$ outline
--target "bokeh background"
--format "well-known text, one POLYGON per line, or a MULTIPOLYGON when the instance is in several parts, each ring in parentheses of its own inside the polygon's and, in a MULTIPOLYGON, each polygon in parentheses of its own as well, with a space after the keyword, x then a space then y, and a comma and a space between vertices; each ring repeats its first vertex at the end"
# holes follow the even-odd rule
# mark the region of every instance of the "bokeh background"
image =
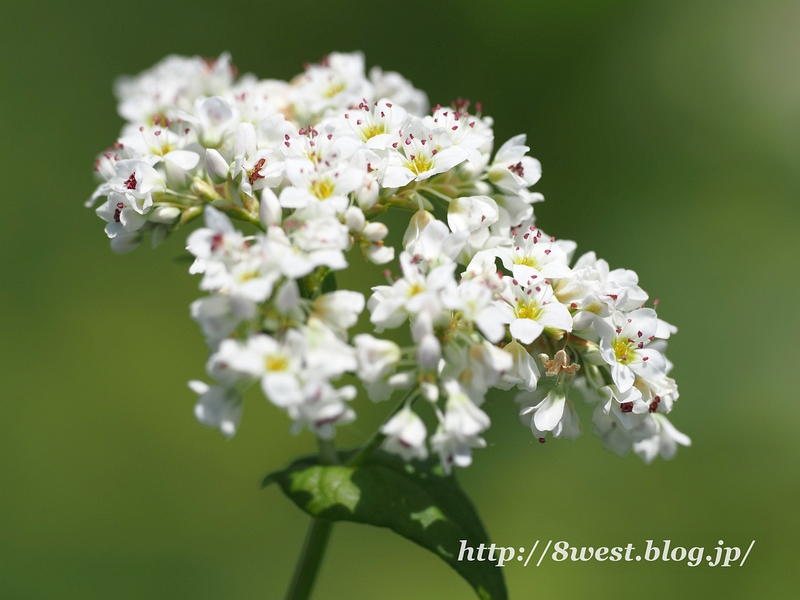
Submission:
MULTIPOLYGON (((241 71, 287 79, 330 50, 365 50, 368 64, 399 71, 441 103, 461 96, 480 101, 495 119, 498 143, 523 131, 544 167, 538 221, 548 232, 578 241, 580 250, 594 249, 613 265, 634 268, 666 319, 681 327, 670 348, 682 394, 672 421, 695 442, 674 460, 646 466, 634 455, 621 459, 604 450, 594 435, 539 445, 518 422, 511 398, 498 394, 489 401, 490 444, 458 478, 474 499, 495 542, 528 548, 537 539, 565 539, 577 545, 608 546, 667 539, 686 547, 757 543, 743 568, 688 567, 671 563, 565 563, 506 567, 511 598, 797 598, 800 519, 798 363, 800 208, 800 3, 787 1, 540 1, 268 2, 229 4, 207 1, 118 3, 83 0, 73 3, 28 1, 3 6, 0 42, 0 526, 0 597, 7 599, 246 599, 283 597, 309 520, 274 489, 258 490, 260 476, 315 448, 311 435, 289 436, 287 419, 256 393, 248 397, 241 431, 230 441, 194 422, 188 379, 203 377, 205 353, 201 335, 187 313, 198 284, 174 258, 182 253, 182 238, 120 257, 111 253, 99 219, 81 205, 93 190, 92 160, 120 130, 110 85, 116 75, 144 70, 168 53, 214 55, 229 49, 241 71)), ((352 524, 336 526, 315 599, 471 598, 471 590, 444 562, 387 531, 352 524)), ((362 440, 390 407, 357 400, 358 422, 342 431, 337 443, 348 446, 362 440)), ((356 269, 343 277, 346 284, 365 284, 356 269)))

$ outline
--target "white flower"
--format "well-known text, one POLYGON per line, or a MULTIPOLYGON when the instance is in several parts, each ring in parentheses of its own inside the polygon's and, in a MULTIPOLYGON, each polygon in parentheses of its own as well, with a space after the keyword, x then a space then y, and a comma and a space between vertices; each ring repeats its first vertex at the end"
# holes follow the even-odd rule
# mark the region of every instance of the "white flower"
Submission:
POLYGON ((214 295, 196 300, 191 304, 191 317, 199 324, 209 346, 212 350, 216 349, 221 341, 230 335, 243 320, 254 319, 257 309, 255 303, 242 297, 222 295, 214 295))
POLYGON ((403 271, 403 277, 399 279, 391 286, 373 286, 373 293, 367 304, 371 314, 371 321, 376 327, 377 332, 397 327, 405 321, 409 314, 415 315, 424 310, 436 319, 441 314, 443 306, 442 297, 446 290, 455 286, 453 275, 455 263, 441 265, 433 269, 429 274, 425 274, 408 254, 404 252, 400 257, 401 267, 403 271))
POLYGON ((563 385, 560 385, 549 389, 540 389, 535 392, 519 394, 515 400, 523 406, 520 412, 521 419, 529 420, 529 425, 534 436, 540 441, 544 442, 546 432, 551 432, 554 438, 576 439, 580 434, 581 428, 579 419, 571 401, 566 398, 563 385))
POLYGON ((568 257, 561 246, 555 243, 555 238, 543 239, 541 231, 531 225, 512 230, 514 238, 510 247, 497 249, 497 254, 501 259, 505 268, 512 273, 515 278, 521 281, 533 280, 539 283, 544 279, 556 279, 571 276, 571 271, 568 265, 568 257))
POLYGON ((506 370, 502 375, 500 380, 495 384, 498 388, 507 390, 514 386, 516 386, 523 390, 532 391, 536 389, 540 373, 535 361, 525 348, 518 341, 514 341, 504 346, 503 350, 507 353, 511 355, 513 362, 511 368, 506 370))
POLYGON ((236 388, 221 386, 210 386, 201 381, 194 380, 188 382, 189 387, 200 396, 194 409, 194 413, 199 422, 206 426, 218 428, 227 439, 235 434, 240 422, 242 411, 242 395, 236 388))
POLYGON ((421 120, 409 116, 394 141, 389 146, 389 162, 382 183, 385 188, 399 188, 413 181, 421 181, 451 169, 469 157, 468 151, 460 146, 454 146, 443 127, 432 129, 424 125, 421 120))
POLYGON ((304 73, 296 78, 294 87, 290 92, 299 118, 305 122, 331 109, 339 109, 358 104, 364 98, 372 98, 374 94, 372 86, 365 78, 364 57, 362 53, 356 52, 347 54, 334 52, 328 55, 318 64, 309 65, 304 73))
POLYGON ((676 429, 665 416, 655 413, 652 417, 655 423, 655 433, 650 437, 634 441, 632 445, 634 452, 648 464, 658 455, 667 460, 671 459, 676 455, 678 445, 691 446, 691 439, 687 436, 676 429))
POLYGON ((355 419, 355 413, 345 402, 353 399, 356 395, 356 390, 354 386, 344 386, 340 388, 336 388, 326 381, 310 381, 303 386, 301 393, 301 401, 287 406, 287 413, 293 421, 292 431, 297 434, 305 425, 321 439, 333 439, 335 432, 335 426, 350 423, 355 419))
POLYGON ((460 467, 467 467, 472 463, 471 448, 478 447, 486 447, 486 442, 478 435, 488 428, 491 422, 489 418, 469 397, 456 381, 451 380, 444 383, 447 398, 445 409, 445 413, 440 419, 439 427, 431 439, 431 446, 440 456, 442 466, 446 473, 450 473, 453 465, 460 467))
POLYGON ((602 403, 604 413, 609 414, 613 413, 619 423, 629 430, 638 425, 649 412, 649 405, 643 398, 641 393, 636 387, 632 387, 623 392, 616 386, 605 386, 599 390, 601 395, 605 400, 602 403))
POLYGON ((407 113, 402 106, 396 105, 393 101, 383 98, 371 106, 362 100, 357 109, 351 109, 345 112, 341 121, 339 121, 338 127, 353 133, 369 148, 382 150, 395 140, 405 121, 407 113))
POLYGON ((537 284, 529 280, 524 285, 515 279, 506 278, 507 284, 506 290, 502 293, 502 297, 505 302, 503 309, 505 317, 510 323, 509 329, 512 336, 524 344, 529 344, 539 337, 546 328, 564 331, 572 331, 572 319, 567 308, 558 302, 555 298, 551 287, 545 283, 537 284))
POLYGON ((199 143, 206 148, 218 149, 226 144, 233 136, 239 121, 239 116, 238 112, 227 99, 219 96, 208 97, 202 97, 195 100, 192 114, 180 111, 179 116, 182 122, 188 124, 195 134, 199 143))
POLYGON ((450 139, 453 146, 466 150, 468 160, 474 165, 482 165, 482 157, 479 149, 491 141, 492 137, 483 135, 481 129, 475 130, 477 118, 467 113, 466 108, 438 107, 431 116, 424 117, 423 122, 432 130, 443 130, 450 139))
POLYGON ((595 316, 594 323, 600 339, 600 347, 603 360, 610 365, 612 378, 619 389, 624 392, 631 388, 637 375, 648 381, 654 381, 665 377, 666 366, 662 353, 646 347, 655 336, 658 325, 655 310, 643 308, 628 313, 616 312, 607 320, 595 316))
POLYGON ((349 230, 334 214, 331 207, 327 208, 316 202, 296 211, 289 217, 284 220, 282 228, 277 226, 269 227, 268 238, 271 243, 270 250, 284 275, 294 278, 303 277, 319 266, 326 266, 334 270, 344 269, 347 265, 343 252, 350 244, 349 230))
POLYGON ((346 162, 336 163, 329 166, 325 164, 316 164, 307 158, 303 157, 289 157, 286 163, 286 178, 291 182, 292 186, 284 188, 280 195, 281 205, 285 208, 302 208, 314 203, 328 203, 334 208, 336 212, 343 213, 349 205, 348 195, 357 189, 363 184, 366 172, 346 162))
POLYGON ((534 185, 540 178, 542 173, 540 161, 526 155, 531 149, 525 145, 526 139, 525 133, 514 137, 503 144, 498 151, 493 162, 488 171, 489 180, 501 189, 511 192, 534 185))
POLYGON ((391 453, 400 455, 406 461, 416 458, 422 460, 427 458, 428 452, 425 442, 427 435, 427 431, 421 418, 414 413, 407 405, 403 408, 381 427, 381 433, 387 436, 382 445, 383 449, 391 453))
POLYGON ((281 184, 284 168, 283 155, 270 148, 258 149, 256 130, 251 123, 241 123, 237 126, 234 148, 235 157, 232 177, 235 178, 241 175, 241 190, 249 196, 253 196, 255 191, 268 187, 273 188, 281 184))
POLYGON ((231 355, 227 361, 234 370, 260 379, 263 392, 274 405, 284 408, 302 401, 302 391, 298 376, 302 367, 302 356, 297 347, 297 343, 280 342, 269 335, 257 334, 249 338, 240 351, 231 355))
POLYGON ((418 261, 422 261, 431 266, 454 262, 460 253, 469 235, 468 231, 458 232, 451 232, 446 224, 436 219, 426 211, 420 210, 412 218, 404 237, 403 245, 407 253, 418 261))
POLYGON ((356 323, 365 305, 365 300, 363 294, 346 290, 338 290, 321 295, 313 301, 311 315, 323 322, 334 331, 341 334, 345 332, 356 323))
POLYGON ((354 337, 353 341, 355 346, 358 365, 357 374, 364 384, 370 398, 375 401, 388 399, 394 388, 386 381, 394 373, 402 355, 399 346, 392 341, 379 339, 367 334, 359 334, 354 337))

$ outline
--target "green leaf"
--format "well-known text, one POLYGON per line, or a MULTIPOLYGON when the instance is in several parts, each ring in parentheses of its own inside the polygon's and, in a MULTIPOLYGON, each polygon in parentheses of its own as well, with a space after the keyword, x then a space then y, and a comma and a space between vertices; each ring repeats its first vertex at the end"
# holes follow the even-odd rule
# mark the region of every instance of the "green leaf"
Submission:
POLYGON ((372 453, 357 466, 345 465, 350 452, 340 452, 343 465, 322 465, 316 457, 305 457, 293 462, 287 469, 267 475, 263 484, 277 483, 288 497, 310 516, 331 521, 351 521, 390 529, 436 554, 469 582, 479 597, 485 600, 505 600, 507 596, 502 570, 489 561, 457 561, 462 539, 474 549, 481 543, 489 546, 488 536, 475 509, 452 475, 445 475, 438 461, 434 458, 406 463, 397 457, 379 450, 372 453))

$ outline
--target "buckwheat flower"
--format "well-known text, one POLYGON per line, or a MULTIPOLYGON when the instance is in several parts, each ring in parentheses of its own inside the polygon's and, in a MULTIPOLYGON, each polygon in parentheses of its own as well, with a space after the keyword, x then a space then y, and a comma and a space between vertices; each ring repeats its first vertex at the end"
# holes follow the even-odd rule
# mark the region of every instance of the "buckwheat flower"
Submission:
POLYGON ((244 244, 244 238, 240 231, 236 229, 225 214, 211 206, 206 206, 204 213, 205 227, 196 230, 190 234, 187 240, 187 250, 196 258, 190 270, 190 274, 205 273, 210 260, 219 261, 229 259, 240 252, 244 244))
POLYGON ((349 229, 336 216, 332 206, 324 206, 318 202, 297 210, 284 220, 282 227, 274 226, 270 227, 267 234, 269 242, 269 252, 273 254, 281 272, 287 277, 298 278, 305 276, 319 266, 326 266, 334 270, 344 269, 347 265, 344 252, 350 245, 349 229))
POLYGON ((195 100, 192 113, 180 111, 179 116, 183 127, 189 128, 194 134, 199 144, 208 149, 219 149, 229 145, 235 135, 236 129, 240 121, 239 112, 227 99, 219 96, 201 97, 195 100))
POLYGON ((596 258, 595 252, 588 252, 579 258, 573 268, 573 273, 570 278, 559 281, 555 288, 555 292, 560 301, 578 311, 574 316, 575 329, 581 330, 589 328, 593 323, 593 315, 607 317, 616 310, 629 311, 642 306, 649 297, 638 285, 638 276, 634 271, 623 269, 610 270, 607 261, 596 258))
POLYGON ((501 297, 505 302, 501 305, 506 319, 510 322, 509 329, 512 336, 524 344, 529 344, 539 337, 547 327, 557 331, 572 331, 572 319, 567 308, 556 300, 551 287, 545 283, 537 283, 531 280, 523 283, 511 278, 505 278, 507 286, 501 297))
POLYGON ((358 365, 355 353, 355 349, 344 341, 332 330, 320 320, 315 318, 309 318, 308 323, 287 335, 294 352, 303 359, 304 377, 316 379, 335 379, 349 371, 355 371, 358 365))
POLYGON ((376 327, 376 332, 397 327, 404 322, 409 315, 415 315, 423 311, 428 312, 433 317, 438 317, 443 307, 442 298, 447 289, 455 286, 453 275, 456 263, 447 263, 434 268, 427 274, 420 269, 411 256, 403 251, 400 260, 403 276, 391 286, 373 286, 373 293, 367 304, 371 314, 370 320, 376 327))
POLYGON ((563 385, 557 385, 553 387, 544 387, 534 392, 524 392, 518 395, 516 401, 522 406, 520 416, 524 423, 527 420, 533 434, 539 441, 544 442, 547 432, 551 432, 554 438, 576 439, 581 433, 581 425, 577 414, 571 401, 567 399, 563 385))
POLYGON ((344 290, 338 290, 321 295, 313 301, 311 316, 320 320, 337 333, 343 334, 356 323, 365 306, 365 299, 361 293, 344 290))
POLYGON ((497 296, 505 289, 506 285, 502 274, 495 265, 496 255, 495 249, 480 251, 473 256, 461 276, 462 281, 470 281, 481 285, 488 288, 491 292, 497 296))
POLYGON ((126 76, 118 78, 115 84, 115 94, 119 100, 118 111, 123 118, 136 123, 145 123, 152 119, 153 115, 163 115, 175 119, 177 109, 190 110, 195 99, 200 96, 223 95, 230 87, 235 77, 229 54, 224 53, 214 60, 206 60, 198 56, 186 57, 172 55, 137 76, 126 76))
POLYGON ((357 104, 364 98, 372 99, 374 95, 373 87, 365 77, 364 56, 361 52, 347 53, 334 52, 324 57, 320 63, 308 65, 305 72, 295 79, 293 88, 290 93, 293 100, 294 109, 300 121, 307 122, 316 116, 322 116, 327 110, 344 108, 357 104))
POLYGON ((166 185, 163 175, 154 169, 151 165, 144 161, 136 159, 129 159, 116 162, 116 175, 109 182, 110 189, 120 195, 124 195, 132 208, 141 214, 146 214, 153 205, 152 193, 164 191, 166 185))
POLYGON ((610 365, 613 381, 622 393, 631 388, 637 375, 648 381, 661 379, 665 376, 666 365, 663 355, 656 350, 647 347, 654 337, 658 326, 657 317, 654 309, 642 308, 628 313, 614 312, 608 320, 596 316, 593 323, 600 338, 600 349, 603 360, 610 365))
POLYGON ((616 386, 611 386, 605 386, 599 390, 602 399, 603 412, 607 414, 613 413, 619 423, 620 423, 627 429, 633 429, 649 412, 649 403, 644 400, 641 391, 634 386, 623 392, 616 386))
POLYGON ((246 368, 240 368, 240 358, 242 353, 246 351, 246 344, 238 340, 232 339, 225 339, 219 345, 216 351, 210 355, 206 364, 206 371, 210 377, 226 386, 231 387, 243 382, 254 379, 246 368))
POLYGON ((691 439, 687 436, 676 429, 667 418, 659 414, 654 414, 652 417, 655 423, 655 433, 650 437, 638 440, 632 442, 633 451, 648 464, 652 462, 656 456, 661 455, 662 458, 669 460, 673 458, 677 452, 678 445, 682 445, 687 447, 691 446, 691 439))
POLYGON ((201 381, 195 380, 187 382, 191 390, 200 395, 193 411, 195 416, 200 423, 209 427, 218 428, 227 439, 235 434, 240 422, 243 406, 241 393, 235 388, 222 386, 210 386, 201 381))
POLYGON ((287 414, 293 421, 291 431, 296 434, 306 427, 322 439, 333 439, 335 432, 335 426, 347 424, 355 420, 355 412, 345 403, 356 397, 356 388, 351 385, 336 388, 326 381, 309 381, 303 385, 300 396, 301 400, 286 406, 287 414))
POLYGON ((394 374, 402 355, 400 348, 397 344, 389 340, 378 339, 368 334, 358 334, 353 339, 358 365, 357 374, 367 391, 369 398, 374 401, 381 401, 389 398, 394 388, 388 382, 389 377, 394 374))
POLYGON ((440 422, 437 430, 431 438, 431 447, 439 454, 444 471, 449 474, 453 465, 460 467, 467 467, 472 463, 471 448, 481 448, 486 446, 486 441, 478 435, 489 427, 490 419, 469 397, 462 389, 457 382, 450 380, 444 384, 447 398, 444 415, 439 416, 440 422))
POLYGON ((522 345, 518 341, 513 341, 503 347, 503 351, 509 354, 512 359, 512 366, 503 372, 500 379, 495 386, 501 389, 508 390, 515 386, 522 390, 531 391, 536 389, 540 374, 538 367, 534 359, 522 345))
POLYGON ((429 266, 434 266, 454 262, 459 255, 470 233, 466 231, 452 233, 444 222, 434 219, 428 219, 425 211, 419 211, 412 220, 404 238, 404 247, 407 253, 419 262, 423 262, 429 266))
POLYGON ((542 173, 540 161, 526 155, 531 150, 526 144, 526 135, 522 134, 514 137, 504 143, 497 152, 494 160, 488 170, 488 178, 493 184, 506 191, 515 192, 522 188, 527 188, 538 182, 542 173))
POLYGON ((554 238, 544 238, 541 231, 532 225, 512 230, 513 239, 510 247, 498 248, 497 254, 506 269, 512 273, 515 278, 521 281, 533 280, 538 284, 544 279, 555 279, 569 277, 571 273, 568 256, 560 246, 554 243, 554 238))
POLYGON ((459 232, 466 231, 472 234, 480 230, 487 229, 499 219, 499 211, 496 202, 488 196, 456 197, 449 203, 447 221, 450 228, 453 232, 459 232))
POLYGON ((470 323, 474 323, 483 335, 492 343, 496 343, 504 338, 509 318, 502 308, 502 304, 497 301, 492 289, 474 280, 462 281, 455 289, 449 289, 443 296, 444 305, 451 310, 458 311, 459 317, 470 323))
POLYGON ((212 351, 218 347, 219 343, 231 334, 243 320, 251 320, 256 316, 257 308, 255 303, 243 297, 226 295, 214 295, 195 300, 190 306, 191 316, 200 326, 209 347, 212 351))
POLYGON ((357 108, 353 108, 343 113, 342 117, 336 123, 337 129, 345 129, 353 133, 365 144, 367 148, 383 150, 392 143, 405 122, 407 113, 403 107, 386 98, 383 98, 371 105, 365 100, 360 101, 357 108))
POLYGON ((238 352, 231 354, 228 362, 233 369, 260 380, 262 389, 266 397, 277 406, 285 408, 302 400, 302 387, 298 379, 302 366, 302 356, 298 349, 298 342, 281 342, 266 334, 255 334, 248 339, 245 345, 240 347, 238 352))
POLYGON ((281 205, 285 208, 303 208, 310 204, 323 203, 330 204, 337 212, 342 213, 346 210, 350 203, 348 195, 357 189, 363 184, 366 173, 348 163, 343 162, 330 165, 316 165, 309 159, 302 157, 289 157, 286 162, 286 177, 292 185, 283 189, 280 195, 281 205))
POLYGON ((120 139, 120 143, 136 152, 140 159, 152 165, 163 163, 167 180, 176 183, 183 184, 188 173, 196 168, 200 160, 200 155, 189 149, 185 149, 188 139, 185 130, 174 132, 170 127, 171 122, 168 118, 163 125, 159 117, 157 124, 152 127, 141 126, 134 132, 125 133, 120 139))
POLYGON ((492 140, 474 129, 477 118, 471 115, 465 110, 449 107, 438 107, 431 116, 426 116, 423 120, 426 126, 433 130, 441 129, 446 133, 454 147, 462 148, 467 151, 467 160, 476 165, 482 163, 479 149, 492 140))
MULTIPOLYGON (((115 192, 110 192, 106 201, 95 210, 96 214, 106 222, 105 232, 109 238, 114 238, 122 234, 130 234, 136 232, 144 226, 147 221, 147 217, 141 213, 143 209, 140 200, 129 194, 123 194, 115 192)), ((147 205, 148 210, 150 205, 147 205)))
POLYGON ((277 154, 273 149, 259 149, 257 144, 256 131, 252 123, 241 123, 237 126, 234 148, 235 159, 232 174, 233 179, 241 175, 241 190, 250 197, 255 191, 269 187, 274 188, 281 184, 285 166, 282 155, 277 154))
POLYGON ((388 188, 399 188, 413 181, 422 181, 451 169, 469 158, 469 153, 466 149, 453 144, 443 127, 431 128, 425 126, 421 120, 409 116, 393 142, 389 146, 389 161, 381 186, 388 188))
MULTIPOLYGON (((448 362, 452 361, 453 365, 460 371, 457 376, 458 381, 477 407, 483 404, 486 394, 490 388, 497 386, 500 379, 513 365, 513 358, 507 353, 488 341, 483 341, 463 349, 465 360, 464 368, 458 369, 460 360, 453 360, 453 353, 448 353, 448 362)), ((445 378, 448 370, 446 366, 442 375, 445 378)))
POLYGON ((381 427, 380 431, 387 437, 382 444, 382 448, 386 451, 401 456, 406 462, 414 459, 425 460, 428 456, 428 451, 425 443, 427 436, 427 431, 421 418, 407 406, 403 408, 381 427))

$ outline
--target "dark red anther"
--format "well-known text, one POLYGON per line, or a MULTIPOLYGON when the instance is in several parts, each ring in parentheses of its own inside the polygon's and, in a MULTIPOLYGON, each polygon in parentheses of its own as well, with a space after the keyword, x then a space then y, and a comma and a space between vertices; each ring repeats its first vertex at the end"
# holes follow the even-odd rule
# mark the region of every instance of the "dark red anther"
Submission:
POLYGON ((524 170, 523 166, 521 162, 519 162, 515 165, 511 165, 508 167, 509 171, 510 171, 516 174, 521 177, 524 177, 524 170))
POLYGON ((135 190, 137 186, 137 181, 135 176, 135 172, 134 171, 124 183, 127 189, 131 190, 135 190))
POLYGON ((633 411, 633 402, 625 402, 620 404, 620 408, 622 413, 629 413, 633 411))
POLYGON ((259 172, 266 162, 264 158, 260 158, 254 166, 253 170, 249 173, 249 177, 248 179, 251 185, 254 185, 255 181, 266 177, 259 172))

